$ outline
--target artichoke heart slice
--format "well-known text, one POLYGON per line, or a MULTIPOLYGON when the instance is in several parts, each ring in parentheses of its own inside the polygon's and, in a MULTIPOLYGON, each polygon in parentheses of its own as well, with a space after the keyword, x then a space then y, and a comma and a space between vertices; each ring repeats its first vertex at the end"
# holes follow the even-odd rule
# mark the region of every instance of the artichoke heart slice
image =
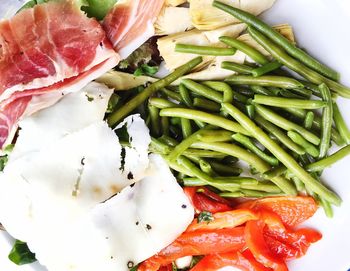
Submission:
POLYGON ((164 7, 161 12, 156 21, 154 25, 155 27, 156 35, 168 35, 187 31, 193 29, 193 27, 189 11, 189 8, 181 7, 164 7))

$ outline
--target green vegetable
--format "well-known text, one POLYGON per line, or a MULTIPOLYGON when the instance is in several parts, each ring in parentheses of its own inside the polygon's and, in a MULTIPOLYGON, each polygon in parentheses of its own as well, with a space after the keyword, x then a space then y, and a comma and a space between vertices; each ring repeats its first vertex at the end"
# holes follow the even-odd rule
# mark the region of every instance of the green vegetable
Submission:
POLYGON ((255 28, 267 36, 288 52, 289 54, 305 64, 309 67, 322 74, 334 80, 339 80, 339 74, 330 68, 322 64, 318 61, 299 48, 271 27, 253 15, 240 9, 230 6, 218 1, 214 1, 212 5, 228 13, 250 26, 255 28))
POLYGON ((179 92, 181 96, 182 100, 182 101, 187 107, 191 108, 193 107, 193 103, 189 92, 187 88, 184 86, 186 85, 180 84, 179 88, 179 92))
POLYGON ((102 20, 107 14, 110 9, 114 6, 117 1, 118 0, 83 0, 89 5, 85 6, 81 6, 83 7, 81 9, 86 12, 89 17, 94 17, 98 20, 102 20))
POLYGON ((254 85, 250 87, 254 92, 255 93, 268 96, 275 96, 275 93, 274 93, 268 89, 261 86, 258 86, 254 85))
POLYGON ((110 98, 108 103, 108 107, 107 108, 106 113, 112 113, 116 108, 120 100, 120 96, 114 93, 113 93, 110 98))
POLYGON ((137 76, 147 75, 148 76, 152 76, 158 72, 159 68, 158 66, 150 66, 147 64, 142 64, 140 67, 135 70, 134 75, 137 76))
POLYGON ((288 135, 292 140, 292 141, 301 146, 305 149, 305 151, 313 157, 318 157, 320 154, 320 152, 316 146, 307 141, 305 138, 298 133, 294 131, 288 131, 288 135))
MULTIPOLYGON (((341 199, 334 193, 320 183, 307 173, 292 157, 282 148, 266 134, 252 121, 235 107, 230 104, 224 103, 222 106, 224 111, 225 110, 245 128, 263 145, 283 164, 311 189, 314 192, 318 194, 323 197, 330 202, 336 205, 340 205, 341 199)), ((281 186, 279 187, 283 190, 281 186)))
POLYGON ((230 37, 224 36, 223 36, 218 39, 222 42, 233 48, 235 48, 239 50, 244 53, 256 62, 262 65, 265 64, 269 63, 268 59, 256 49, 241 41, 230 37))
POLYGON ((203 46, 184 44, 176 44, 175 48, 175 52, 186 53, 201 55, 222 56, 228 56, 236 54, 236 50, 232 48, 213 47, 209 46, 203 46))
POLYGON ((304 120, 304 127, 307 129, 311 129, 312 127, 315 115, 312 111, 309 111, 306 115, 306 116, 304 120))
POLYGON ((251 72, 254 77, 258 77, 273 71, 278 69, 283 65, 279 62, 277 61, 273 61, 268 63, 263 65, 263 66, 253 69, 252 72, 251 72))
POLYGON ((263 95, 255 95, 254 98, 253 102, 259 104, 261 104, 275 107, 286 108, 284 107, 290 108, 290 107, 294 108, 311 109, 316 109, 323 108, 328 104, 324 101, 316 100, 306 100, 294 99, 278 97, 274 97, 263 95))
POLYGON ((134 97, 116 111, 111 114, 107 119, 108 123, 111 127, 116 125, 120 121, 135 109, 146 100, 149 96, 170 84, 177 79, 183 75, 190 71, 195 67, 202 62, 202 57, 198 57, 194 59, 176 69, 175 71, 164 78, 157 81, 146 88, 140 93, 134 97))
POLYGON ((209 87, 198 83, 192 80, 188 79, 183 79, 181 82, 186 88, 193 92, 202 96, 206 98, 214 101, 220 103, 223 101, 223 95, 214 90, 209 87))
POLYGON ((294 79, 288 77, 276 76, 272 75, 266 76, 268 75, 257 77, 250 76, 244 75, 233 75, 224 80, 226 81, 226 82, 233 85, 256 85, 261 86, 276 87, 288 89, 300 88, 304 86, 301 83, 294 79))
POLYGON ((339 132, 340 135, 346 144, 350 144, 350 132, 340 111, 339 108, 336 103, 333 103, 333 116, 336 127, 339 132))
POLYGON ((327 106, 323 109, 321 131, 321 140, 320 147, 319 158, 322 158, 326 156, 330 145, 331 139, 331 132, 333 121, 333 104, 331 94, 329 89, 326 84, 321 84, 319 87, 323 100, 327 103, 327 106))
POLYGON ((350 98, 350 89, 319 74, 291 57, 284 51, 263 35, 258 31, 250 27, 248 30, 251 36, 261 45, 277 60, 283 64, 287 67, 299 74, 311 82, 319 85, 323 83, 327 85, 336 93, 346 98, 350 98))
POLYGON ((193 101, 193 106, 196 107, 206 110, 216 112, 220 112, 221 107, 220 104, 214 102, 203 98, 194 98, 193 101))
POLYGON ((241 64, 236 63, 227 61, 223 61, 221 65, 221 68, 234 71, 240 74, 252 74, 253 68, 247 65, 241 64))
POLYGON ((4 156, 0 156, 0 171, 3 171, 5 167, 7 162, 8 162, 8 156, 6 155, 4 156))
POLYGON ((12 262, 18 265, 23 265, 32 263, 36 261, 35 254, 30 251, 26 243, 22 242, 23 241, 16 240, 16 241, 8 257, 12 262))

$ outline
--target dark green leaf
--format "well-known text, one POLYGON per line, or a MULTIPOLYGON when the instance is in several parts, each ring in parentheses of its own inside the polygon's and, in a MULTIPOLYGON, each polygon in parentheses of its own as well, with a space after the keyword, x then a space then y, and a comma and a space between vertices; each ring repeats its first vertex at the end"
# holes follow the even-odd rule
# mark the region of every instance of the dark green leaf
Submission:
POLYGON ((35 254, 30 251, 26 243, 22 242, 23 241, 16 240, 16 241, 8 257, 11 261, 18 265, 30 264, 36 261, 35 254))
POLYGON ((94 17, 98 19, 98 20, 102 20, 106 15, 108 12, 114 5, 117 1, 118 0, 87 0, 88 4, 88 6, 82 6, 82 8, 81 9, 86 12, 89 17, 94 17))
POLYGON ((135 70, 134 75, 137 76, 146 75, 151 76, 157 73, 159 69, 159 67, 155 66, 150 66, 146 64, 142 64, 139 68, 135 70))
POLYGON ((209 222, 214 220, 214 217, 213 219, 212 213, 204 211, 202 212, 198 215, 197 220, 198 223, 202 222, 206 222, 210 223, 209 222))

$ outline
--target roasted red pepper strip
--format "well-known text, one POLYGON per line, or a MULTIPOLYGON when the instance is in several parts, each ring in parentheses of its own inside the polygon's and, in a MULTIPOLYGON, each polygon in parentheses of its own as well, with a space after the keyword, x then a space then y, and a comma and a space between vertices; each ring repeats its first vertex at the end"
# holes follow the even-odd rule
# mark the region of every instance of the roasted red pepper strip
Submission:
POLYGON ((284 196, 282 197, 268 197, 250 201, 245 202, 239 205, 237 208, 246 208, 258 211, 263 209, 271 211, 275 213, 282 219, 283 223, 291 227, 297 226, 298 225, 314 215, 318 207, 315 201, 312 197, 300 196, 284 196))
POLYGON ((245 237, 247 246, 254 256, 256 260, 262 264, 266 267, 271 268, 276 271, 287 271, 288 269, 284 261, 280 259, 275 257, 271 252, 266 242, 264 237, 264 233, 265 223, 260 220, 253 220, 246 223, 245 232, 245 237))
POLYGON ((140 271, 153 271, 157 270, 162 266, 168 265, 177 259, 185 256, 204 255, 216 253, 225 253, 240 250, 245 246, 244 233, 244 227, 236 227, 232 229, 226 229, 206 231, 205 230, 193 232, 185 232, 171 244, 156 255, 147 260, 140 265, 138 269, 140 271))
POLYGON ((193 271, 216 271, 220 269, 227 266, 235 267, 243 271, 268 271, 272 269, 267 268, 258 262, 256 261, 254 257, 248 257, 237 251, 233 252, 218 254, 214 254, 205 256, 195 267, 190 270, 193 271))
POLYGON ((199 213, 203 211, 207 211, 213 213, 222 212, 230 210, 232 210, 232 207, 230 206, 230 202, 221 197, 215 193, 211 191, 205 187, 185 187, 184 190, 185 194, 187 195, 195 209, 197 213, 199 213))

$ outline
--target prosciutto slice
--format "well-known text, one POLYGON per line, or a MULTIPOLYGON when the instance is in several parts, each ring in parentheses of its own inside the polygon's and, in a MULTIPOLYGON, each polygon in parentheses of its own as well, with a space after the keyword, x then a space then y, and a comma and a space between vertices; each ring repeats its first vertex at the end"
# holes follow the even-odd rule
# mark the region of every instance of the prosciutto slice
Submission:
POLYGON ((142 44, 155 34, 155 30, 153 25, 164 4, 164 0, 119 0, 112 10, 108 13, 103 22, 103 26, 106 32, 108 37, 112 43, 114 48, 120 55, 122 59, 126 58, 128 56, 142 44))
POLYGON ((106 34, 100 24, 94 19, 89 18, 71 1, 55 1, 44 4, 37 5, 33 8, 22 11, 9 20, 0 21, 0 148, 11 139, 11 135, 19 118, 51 105, 58 101, 63 95, 80 89, 118 64, 120 58, 106 37, 106 34))

